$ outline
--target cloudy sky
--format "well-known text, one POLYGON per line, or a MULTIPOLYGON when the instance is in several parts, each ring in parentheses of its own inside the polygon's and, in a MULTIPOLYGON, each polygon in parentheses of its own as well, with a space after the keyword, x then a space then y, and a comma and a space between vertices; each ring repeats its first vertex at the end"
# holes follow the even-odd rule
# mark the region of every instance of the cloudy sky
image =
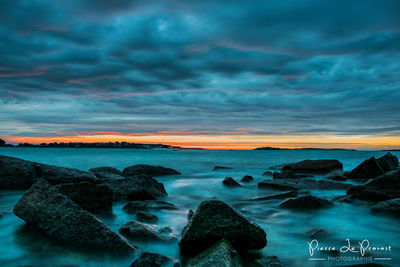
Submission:
POLYGON ((309 0, 245 1, 241 0, 213 1, 70 0, 66 1, 38 0, 0 0, 0 137, 10 142, 90 141, 121 140, 143 142, 158 142, 187 146, 207 147, 252 148, 262 145, 288 147, 335 147, 380 148, 400 147, 400 1, 375 0, 327 1, 309 0))

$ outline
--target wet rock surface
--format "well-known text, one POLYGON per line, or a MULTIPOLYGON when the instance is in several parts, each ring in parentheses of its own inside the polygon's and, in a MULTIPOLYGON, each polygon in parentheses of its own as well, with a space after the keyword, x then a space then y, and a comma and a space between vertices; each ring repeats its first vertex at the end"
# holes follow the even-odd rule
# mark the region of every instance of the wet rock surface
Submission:
POLYGON ((136 165, 125 168, 122 173, 123 176, 128 177, 135 176, 143 174, 144 175, 148 175, 154 177, 158 176, 173 175, 178 175, 181 173, 173 169, 164 167, 162 166, 154 166, 142 164, 138 164, 140 165, 136 165))
POLYGON ((119 233, 130 239, 137 240, 143 240, 147 241, 150 240, 165 241, 169 241, 177 238, 172 234, 172 229, 168 227, 160 228, 154 225, 147 224, 136 221, 130 221, 124 225, 119 229, 119 233))
POLYGON ((378 203, 371 208, 371 211, 375 213, 380 213, 392 215, 398 217, 400 217, 400 198, 395 198, 393 199, 381 202, 378 203))
POLYGON ((154 223, 158 221, 159 219, 156 215, 146 212, 137 212, 136 214, 136 218, 138 221, 150 223, 154 223))
POLYGON ((248 175, 244 176, 241 180, 241 182, 249 182, 254 180, 254 178, 252 176, 248 175))
POLYGON ((131 267, 159 267, 172 266, 174 262, 172 259, 166 256, 157 253, 147 252, 143 252, 138 259, 133 262, 130 266, 131 267))
POLYGON ((157 200, 159 201, 131 201, 126 204, 123 208, 124 211, 130 213, 135 213, 138 211, 159 210, 177 210, 180 208, 173 204, 165 201, 161 201, 157 200))
POLYGON ((91 168, 89 171, 95 174, 96 177, 103 179, 118 178, 122 176, 122 172, 119 170, 115 168, 111 167, 98 167, 94 168, 91 168))
POLYGON ((329 190, 343 189, 347 189, 353 186, 349 184, 327 181, 323 180, 303 179, 274 179, 272 180, 264 180, 258 183, 258 188, 272 188, 286 190, 298 190, 303 189, 308 190, 312 189, 329 190))
POLYGON ((237 250, 260 249, 267 245, 266 235, 263 229, 249 221, 222 201, 214 200, 208 200, 201 203, 191 216, 189 221, 182 231, 182 238, 179 244, 183 254, 195 254, 206 249, 216 242, 225 237, 237 250))
POLYGON ((226 177, 225 179, 224 177, 223 184, 224 185, 230 187, 241 187, 241 183, 240 185, 236 180, 231 177, 226 177))
POLYGON ((354 179, 366 180, 377 177, 384 174, 386 172, 392 171, 397 169, 399 165, 398 158, 390 153, 387 154, 377 159, 373 157, 364 161, 354 169, 347 175, 349 178, 354 179))
POLYGON ((35 226, 46 234, 59 240, 72 244, 80 246, 88 246, 100 249, 109 250, 119 253, 126 253, 133 252, 134 248, 124 239, 119 235, 115 233, 103 223, 91 214, 83 209, 43 179, 42 179, 37 182, 27 191, 14 208, 14 214, 24 220, 31 225, 35 226))
POLYGON ((258 197, 260 198, 251 199, 254 201, 261 201, 266 200, 279 199, 283 199, 291 197, 296 197, 298 195, 298 191, 294 190, 295 191, 290 191, 282 193, 271 195, 263 197, 258 197))
POLYGON ((302 196, 297 198, 284 200, 280 205, 281 208, 292 209, 318 209, 332 206, 332 202, 328 200, 320 198, 313 196, 308 195, 306 196, 302 196))
POLYGON ((338 160, 332 159, 323 159, 319 160, 306 160, 295 163, 290 164, 286 164, 282 169, 282 171, 291 171, 299 173, 303 173, 318 174, 328 173, 335 170, 341 170, 343 169, 343 165, 338 160))

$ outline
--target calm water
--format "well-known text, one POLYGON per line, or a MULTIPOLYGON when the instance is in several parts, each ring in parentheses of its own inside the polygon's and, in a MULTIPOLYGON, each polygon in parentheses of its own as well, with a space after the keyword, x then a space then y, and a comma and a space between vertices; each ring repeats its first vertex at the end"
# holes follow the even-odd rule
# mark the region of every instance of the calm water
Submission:
MULTIPOLYGON (((374 156, 381 156, 387 152, 361 151, 327 151, 309 150, 257 151, 157 150, 109 149, 30 148, 0 148, 0 155, 7 155, 38 162, 86 170, 99 166, 111 166, 120 169, 136 164, 162 165, 173 168, 181 172, 181 176, 156 178, 165 185, 169 196, 164 199, 182 207, 180 211, 164 211, 153 213, 160 217, 159 226, 169 225, 178 236, 187 222, 187 211, 195 208, 203 200, 215 197, 228 203, 252 221, 260 225, 267 233, 268 245, 253 257, 277 255, 286 266, 331 266, 355 263, 342 260, 338 262, 309 260, 308 243, 311 239, 304 233, 314 228, 324 228, 328 234, 325 238, 319 240, 320 246, 333 246, 340 247, 346 245, 345 239, 349 238, 353 244, 368 238, 371 246, 391 246, 391 252, 370 251, 368 255, 375 258, 390 257, 391 261, 379 261, 394 266, 400 266, 400 225, 398 219, 379 215, 370 214, 368 206, 362 203, 358 204, 337 203, 331 208, 318 211, 294 212, 277 208, 281 200, 275 200, 260 202, 252 202, 247 199, 275 193, 280 191, 262 190, 257 189, 257 182, 268 178, 260 176, 269 166, 309 159, 320 159, 329 158, 341 160, 346 171, 352 169, 365 159, 374 156), (242 188, 229 189, 223 186, 221 180, 228 175, 240 180, 243 175, 251 175, 256 179, 242 188), (229 166, 235 169, 215 172, 210 171, 215 165, 229 166)), ((33 265, 43 265, 48 266, 73 264, 81 266, 128 266, 140 253, 124 258, 67 247, 43 236, 26 227, 24 222, 12 214, 12 208, 22 195, 20 191, 0 191, 0 198, 0 266, 33 265)), ((178 242, 168 243, 136 243, 142 251, 158 252, 175 258, 179 257, 178 242)), ((127 214, 122 209, 123 203, 113 205, 114 218, 100 218, 116 232, 127 221, 135 219, 134 215, 127 214)), ((339 190, 324 190, 310 193, 330 199, 346 193, 339 190)), ((356 256, 360 254, 347 253, 342 256, 356 256)), ((316 252, 317 256, 326 257, 326 254, 316 252)), ((400 152, 392 152, 399 157, 400 152)))

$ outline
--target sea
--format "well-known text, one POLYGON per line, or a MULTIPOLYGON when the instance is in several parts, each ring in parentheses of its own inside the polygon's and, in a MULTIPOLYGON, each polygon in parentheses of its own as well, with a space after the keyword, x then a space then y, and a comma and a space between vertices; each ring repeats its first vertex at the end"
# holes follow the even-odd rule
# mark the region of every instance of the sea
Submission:
MULTIPOLYGON (((400 266, 400 224, 398 218, 370 213, 370 204, 362 202, 348 203, 336 201, 330 209, 294 211, 278 208, 281 200, 251 201, 251 199, 278 193, 283 191, 268 189, 258 189, 257 182, 270 178, 261 175, 271 166, 309 159, 336 159, 343 163, 344 170, 351 170, 363 161, 373 156, 380 157, 388 152, 382 151, 319 150, 230 150, 146 149, 54 148, 0 147, 0 154, 36 162, 86 170, 94 167, 109 166, 122 170, 126 167, 137 164, 160 165, 178 170, 183 175, 159 177, 155 179, 164 184, 168 196, 163 199, 182 208, 178 210, 166 210, 154 212, 159 218, 158 226, 170 226, 179 239, 171 242, 133 242, 139 248, 134 255, 120 256, 69 246, 45 236, 13 214, 13 207, 25 192, 12 190, 0 191, 0 266, 128 266, 144 251, 160 253, 175 259, 179 258, 179 240, 182 229, 187 223, 187 213, 198 206, 202 200, 215 199, 224 201, 252 222, 262 227, 267 235, 267 246, 261 250, 251 252, 243 256, 247 266, 255 259, 271 256, 277 256, 284 266, 339 266, 369 262, 400 266), (228 175, 239 181, 244 175, 251 175, 255 180, 239 188, 226 188, 221 181, 228 175), (326 234, 317 240, 318 244, 306 233, 313 229, 323 229, 326 234), (214 166, 225 166, 233 169, 213 171, 214 166), (343 251, 339 254, 331 252, 332 248, 343 251), (367 249, 360 253, 360 246, 367 249)), ((124 212, 122 208, 126 203, 114 203, 113 208, 113 216, 98 217, 113 230, 117 232, 120 227, 127 222, 135 219, 135 215, 124 212)), ((328 199, 344 195, 346 190, 311 190, 310 194, 328 199)), ((392 154, 400 157, 400 151, 393 151, 392 154)), ((324 179, 324 176, 317 176, 312 179, 324 179)))

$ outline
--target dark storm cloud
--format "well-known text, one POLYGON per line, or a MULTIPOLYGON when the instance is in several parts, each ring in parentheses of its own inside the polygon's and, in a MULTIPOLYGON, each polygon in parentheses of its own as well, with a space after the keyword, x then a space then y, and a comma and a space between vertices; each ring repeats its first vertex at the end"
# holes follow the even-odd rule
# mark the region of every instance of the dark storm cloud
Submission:
POLYGON ((3 135, 39 135, 56 132, 74 133, 79 132, 104 131, 132 132, 210 130, 229 131, 245 128, 255 134, 304 133, 360 134, 390 134, 399 132, 400 104, 400 28, 400 1, 212 1, 118 1, 92 0, 59 2, 39 0, 25 1, 12 1, 0 0, 0 122, 11 127, 0 127, 3 135))

